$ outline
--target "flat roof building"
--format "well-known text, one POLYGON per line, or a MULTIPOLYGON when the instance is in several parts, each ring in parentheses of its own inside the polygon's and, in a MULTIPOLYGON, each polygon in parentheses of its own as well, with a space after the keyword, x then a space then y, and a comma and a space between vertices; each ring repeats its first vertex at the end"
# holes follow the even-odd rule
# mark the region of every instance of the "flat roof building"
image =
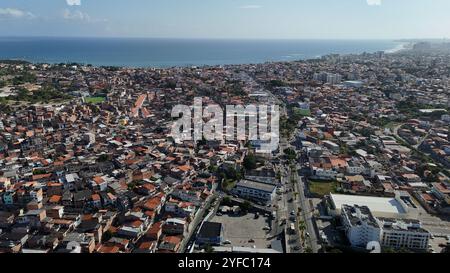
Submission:
POLYGON ((348 195, 334 194, 330 194, 329 198, 330 214, 337 216, 341 214, 341 210, 342 206, 346 205, 353 206, 368 207, 372 213, 376 217, 385 217, 404 218, 411 217, 414 211, 405 204, 400 198, 400 195, 393 198, 378 197, 364 196, 348 195))
POLYGON ((262 183, 254 181, 246 180, 245 179, 238 182, 236 186, 233 190, 233 192, 241 197, 265 202, 271 202, 275 196, 276 186, 274 185, 262 183))

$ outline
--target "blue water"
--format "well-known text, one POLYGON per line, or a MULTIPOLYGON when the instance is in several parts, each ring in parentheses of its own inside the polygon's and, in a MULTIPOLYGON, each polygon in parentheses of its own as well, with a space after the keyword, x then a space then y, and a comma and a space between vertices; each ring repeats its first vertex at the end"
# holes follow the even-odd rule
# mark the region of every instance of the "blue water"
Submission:
POLYGON ((194 40, 182 39, 147 39, 103 38, 34 38, 0 38, 0 59, 16 59, 25 60, 36 63, 65 63, 72 62, 104 66, 149 67, 159 67, 215 65, 257 63, 276 61, 289 61, 315 58, 332 53, 344 54, 383 51, 398 47, 398 43, 387 40, 212 40, 198 39, 194 40))

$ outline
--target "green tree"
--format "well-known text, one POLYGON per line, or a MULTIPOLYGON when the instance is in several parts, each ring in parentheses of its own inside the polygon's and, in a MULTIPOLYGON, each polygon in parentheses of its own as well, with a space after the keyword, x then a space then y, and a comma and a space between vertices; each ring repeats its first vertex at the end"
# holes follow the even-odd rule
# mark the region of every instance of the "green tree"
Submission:
POLYGON ((249 211, 251 207, 251 203, 248 201, 244 201, 240 206, 240 207, 243 212, 247 212, 249 211))
POLYGON ((226 196, 222 199, 222 200, 221 204, 225 206, 230 206, 232 204, 231 199, 230 197, 226 196))
POLYGON ((207 244, 204 248, 205 253, 213 253, 214 251, 214 249, 211 245, 207 244))
POLYGON ((255 155, 253 154, 248 154, 244 159, 243 165, 246 170, 252 170, 256 169, 257 165, 257 161, 255 155))

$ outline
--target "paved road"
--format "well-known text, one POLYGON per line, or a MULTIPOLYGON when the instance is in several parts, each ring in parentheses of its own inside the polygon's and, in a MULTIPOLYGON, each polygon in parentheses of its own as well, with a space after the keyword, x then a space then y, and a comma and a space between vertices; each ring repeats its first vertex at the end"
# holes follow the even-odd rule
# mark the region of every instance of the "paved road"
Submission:
MULTIPOLYGON (((293 174, 291 170, 287 164, 280 164, 279 167, 281 171, 282 179, 282 183, 284 192, 281 203, 279 202, 281 208, 280 213, 282 214, 282 218, 286 220, 286 224, 284 227, 286 234, 286 249, 288 253, 299 253, 304 252, 303 242, 301 240, 300 234, 298 214, 299 210, 298 203, 295 202, 295 194, 294 196, 295 189, 292 183, 293 174), (290 226, 293 222, 295 229, 295 233, 290 232, 290 226), (292 216, 292 211, 294 213, 292 216)), ((291 147, 286 139, 281 139, 280 144, 280 149, 282 155, 285 148, 291 147)))
POLYGON ((314 218, 314 208, 311 208, 309 200, 306 196, 305 192, 305 181, 298 174, 298 170, 300 166, 297 165, 297 169, 293 172, 294 174, 294 179, 296 182, 296 186, 298 194, 298 198, 299 204, 302 209, 301 214, 304 221, 306 225, 306 230, 308 235, 307 240, 311 249, 313 253, 317 253, 320 248, 317 242, 318 242, 316 231, 313 224, 314 218))
MULTIPOLYGON (((414 149, 418 150, 421 145, 428 139, 431 130, 429 130, 425 136, 419 141, 417 145, 411 145, 414 149)), ((395 127, 394 126, 393 133, 396 137, 401 138, 404 142, 409 143, 399 135, 398 132, 402 126, 403 127, 406 124, 402 123, 395 127)))
POLYGON ((203 205, 195 215, 194 219, 190 226, 191 227, 189 231, 185 235, 185 239, 182 241, 179 253, 185 253, 186 251, 188 246, 192 244, 195 240, 195 236, 198 231, 199 226, 202 222, 204 218, 205 214, 205 213, 211 206, 212 200, 218 197, 218 196, 215 192, 217 188, 217 184, 216 183, 213 187, 212 191, 215 193, 210 196, 209 196, 205 203, 203 205))

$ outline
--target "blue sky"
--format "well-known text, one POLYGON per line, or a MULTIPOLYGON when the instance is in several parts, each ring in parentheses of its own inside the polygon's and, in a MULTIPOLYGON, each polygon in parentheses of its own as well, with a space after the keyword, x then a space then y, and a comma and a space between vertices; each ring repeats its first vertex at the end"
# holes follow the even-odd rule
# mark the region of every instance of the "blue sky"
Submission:
POLYGON ((345 39, 450 38, 450 1, 446 0, 0 0, 0 36, 94 36, 117 37, 164 37, 187 38, 252 38, 275 39, 345 39))

